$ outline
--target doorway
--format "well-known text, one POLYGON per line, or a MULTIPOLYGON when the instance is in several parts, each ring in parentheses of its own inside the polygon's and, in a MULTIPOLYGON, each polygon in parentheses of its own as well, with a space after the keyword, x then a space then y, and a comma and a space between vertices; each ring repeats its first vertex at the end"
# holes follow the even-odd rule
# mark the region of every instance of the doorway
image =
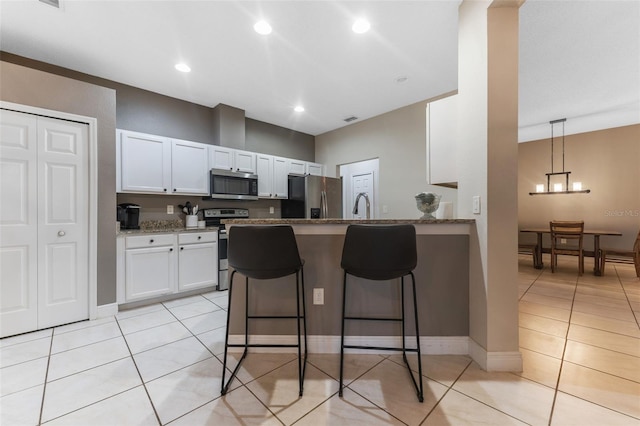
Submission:
POLYGON ((95 317, 95 263, 92 259, 96 246, 95 238, 91 238, 91 219, 95 212, 95 198, 91 194, 96 183, 90 172, 91 159, 93 152, 91 120, 81 122, 41 115, 30 111, 42 110, 22 106, 6 109, 0 110, 0 200, 0 301, 0 337, 41 329, 95 317))
POLYGON ((369 199, 371 219, 379 218, 378 200, 379 162, 377 158, 338 166, 339 168, 339 173, 343 180, 343 218, 348 219, 366 219, 366 201, 365 197, 361 197, 358 201, 358 213, 354 215, 353 211, 356 198, 359 193, 366 193, 369 199))

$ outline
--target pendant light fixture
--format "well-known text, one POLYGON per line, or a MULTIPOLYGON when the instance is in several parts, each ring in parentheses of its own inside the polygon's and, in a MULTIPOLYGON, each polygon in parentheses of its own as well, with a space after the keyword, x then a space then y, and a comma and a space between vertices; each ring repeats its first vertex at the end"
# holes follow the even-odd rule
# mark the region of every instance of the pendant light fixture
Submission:
POLYGON ((567 118, 563 118, 550 121, 551 129, 551 172, 546 174, 547 179, 546 190, 544 184, 536 184, 536 192, 530 192, 529 195, 554 194, 564 194, 589 193, 590 189, 582 189, 582 182, 573 182, 573 185, 570 190, 569 183, 569 176, 572 171, 565 171, 565 166, 564 162, 565 156, 565 133, 564 124, 567 118), (558 172, 554 172, 554 124, 557 124, 562 122, 562 171, 558 172), (562 182, 557 182, 553 184, 553 191, 551 187, 551 176, 564 175, 565 179, 565 187, 562 182))

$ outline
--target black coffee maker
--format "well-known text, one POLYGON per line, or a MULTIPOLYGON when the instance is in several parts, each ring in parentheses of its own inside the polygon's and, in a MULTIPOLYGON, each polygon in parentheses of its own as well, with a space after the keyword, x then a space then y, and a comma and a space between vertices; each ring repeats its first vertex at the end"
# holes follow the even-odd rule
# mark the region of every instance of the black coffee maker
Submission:
POLYGON ((140 206, 136 204, 130 203, 122 203, 117 206, 117 219, 120 223, 120 229, 139 229, 139 222, 140 206))

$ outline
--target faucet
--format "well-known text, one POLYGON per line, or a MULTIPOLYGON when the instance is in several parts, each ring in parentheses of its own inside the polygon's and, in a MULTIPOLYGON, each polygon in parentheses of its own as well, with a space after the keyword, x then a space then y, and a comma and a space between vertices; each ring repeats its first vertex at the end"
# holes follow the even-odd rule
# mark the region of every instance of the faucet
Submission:
POLYGON ((354 215, 359 213, 358 212, 358 206, 360 198, 364 196, 366 203, 366 219, 370 219, 370 201, 367 193, 365 192, 361 192, 357 194, 355 201, 354 207, 352 212, 354 215))

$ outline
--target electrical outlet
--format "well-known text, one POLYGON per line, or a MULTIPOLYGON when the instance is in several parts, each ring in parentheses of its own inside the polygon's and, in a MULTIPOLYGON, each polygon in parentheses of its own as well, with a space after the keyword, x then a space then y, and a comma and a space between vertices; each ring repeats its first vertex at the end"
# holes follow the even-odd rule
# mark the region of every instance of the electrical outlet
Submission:
POLYGON ((324 289, 322 288, 314 288, 313 291, 313 304, 316 305, 324 305, 324 289))
POLYGON ((174 214, 174 206, 172 205, 167 205, 167 214, 174 214))
POLYGON ((269 208, 269 212, 270 214, 274 214, 275 211, 273 206, 270 206, 269 208))
POLYGON ((561 244, 566 244, 567 242, 567 240, 563 238, 561 238, 560 241, 561 244))
POLYGON ((388 204, 387 206, 386 204, 382 206, 383 214, 388 214, 388 204))

